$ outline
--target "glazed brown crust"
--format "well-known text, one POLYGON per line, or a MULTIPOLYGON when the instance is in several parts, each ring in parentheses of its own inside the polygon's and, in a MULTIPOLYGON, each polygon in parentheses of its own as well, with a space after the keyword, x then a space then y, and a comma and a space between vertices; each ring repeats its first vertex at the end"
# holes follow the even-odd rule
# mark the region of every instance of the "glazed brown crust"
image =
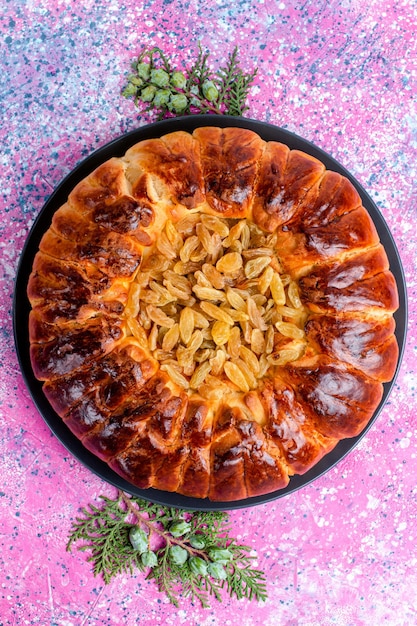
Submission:
POLYGON ((247 129, 205 127, 190 134, 181 131, 135 144, 123 158, 111 158, 78 184, 55 215, 40 244, 28 283, 28 296, 32 307, 29 322, 31 364, 52 407, 85 446, 125 479, 139 487, 175 491, 188 496, 227 502, 262 495, 284 488, 294 473, 304 474, 344 438, 357 436, 365 427, 382 398, 383 384, 394 376, 398 355, 393 314, 399 305, 396 284, 375 227, 354 186, 342 175, 328 171, 319 160, 277 142, 266 142, 247 129), (158 361, 132 336, 125 314, 129 290, 148 248, 156 241, 168 217, 175 223, 190 211, 252 221, 265 231, 276 234, 276 253, 283 270, 297 283, 308 318, 305 323, 306 351, 297 361, 270 368, 258 389, 209 402, 197 393, 187 394, 159 369, 158 361))
POLYGON ((288 147, 282 144, 274 142, 267 142, 259 167, 257 184, 253 200, 253 216, 256 223, 269 232, 273 232, 279 227, 291 220, 298 212, 301 206, 305 206, 304 200, 311 189, 316 187, 325 171, 324 165, 312 157, 296 150, 290 151, 288 147))
POLYGON ((264 145, 259 136, 245 129, 237 128, 199 128, 194 131, 194 136, 200 144, 202 173, 205 184, 205 196, 208 203, 213 210, 225 217, 244 217, 248 215, 254 192, 254 188, 258 165, 264 145))
POLYGON ((171 201, 176 204, 181 204, 191 209, 198 205, 203 199, 204 189, 204 184, 200 161, 200 145, 191 134, 180 132, 169 134, 159 139, 152 139, 141 142, 130 148, 126 154, 126 158, 130 163, 138 176, 133 190, 135 196, 140 198, 143 184, 146 180, 146 175, 155 177, 168 193, 171 201))
POLYGON ((138 392, 149 378, 157 372, 157 362, 148 357, 141 347, 130 341, 122 344, 103 357, 95 359, 89 368, 78 368, 66 376, 46 381, 43 388, 45 394, 53 408, 61 417, 65 418, 73 407, 92 394, 96 397, 98 406, 112 410, 121 405, 125 400, 138 392))
POLYGON ((282 379, 293 387, 296 398, 312 421, 317 431, 326 437, 343 438, 356 436, 362 431, 380 402, 383 391, 382 384, 368 377, 344 363, 321 357, 311 364, 289 365, 281 374, 282 379))
POLYGON ((398 360, 398 345, 394 335, 395 323, 392 317, 388 317, 380 319, 362 319, 358 316, 350 317, 338 317, 331 315, 320 315, 309 320, 306 325, 306 333, 309 339, 316 347, 317 351, 329 355, 332 359, 349 364, 371 378, 383 382, 389 381, 393 378, 398 360))
POLYGON ((316 312, 328 312, 344 314, 356 311, 365 314, 375 311, 393 313, 398 307, 398 295, 395 280, 391 272, 387 269, 388 265, 385 252, 380 244, 374 248, 339 263, 335 262, 317 267, 300 279, 299 283, 301 295, 307 307, 316 312))
POLYGON ((326 224, 315 226, 310 226, 301 222, 285 225, 279 233, 277 245, 282 252, 280 257, 285 270, 290 273, 295 273, 307 267, 329 261, 341 261, 348 255, 358 252, 366 251, 371 247, 376 246, 379 242, 377 231, 368 213, 364 207, 359 207, 338 217, 326 224))
POLYGON ((338 438, 324 436, 315 426, 314 422, 301 403, 297 400, 295 392, 291 385, 276 377, 274 380, 269 381, 265 384, 261 394, 261 398, 269 418, 266 428, 268 434, 280 449, 292 473, 303 474, 321 459, 324 455, 332 450, 338 442, 338 438))
POLYGON ((325 226, 362 206, 360 196, 350 181, 338 173, 326 170, 316 185, 312 186, 309 190, 307 200, 304 204, 302 213, 297 213, 293 221, 298 222, 300 228, 304 231, 308 229, 316 228, 325 226))

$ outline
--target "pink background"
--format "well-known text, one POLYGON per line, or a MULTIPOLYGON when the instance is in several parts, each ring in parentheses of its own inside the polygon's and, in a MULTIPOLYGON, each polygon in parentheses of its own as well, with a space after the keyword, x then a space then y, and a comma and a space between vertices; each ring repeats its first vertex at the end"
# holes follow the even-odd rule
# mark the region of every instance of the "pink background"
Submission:
POLYGON ((416 438, 416 338, 417 66, 417 10, 415 0, 302 0, 218 1, 199 3, 192 0, 97 1, 5 0, 0 25, 1 57, 1 244, 2 266, 0 297, 1 334, 0 421, 1 476, 0 497, 1 569, 0 624, 52 626, 162 624, 297 626, 355 626, 373 624, 406 625, 417 623, 416 438), (131 62, 144 46, 160 45, 180 64, 196 57, 198 40, 211 51, 213 63, 222 62, 237 43, 243 68, 259 67, 247 116, 285 127, 322 147, 351 171, 376 201, 394 236, 403 261, 409 292, 410 318, 408 341, 401 371, 385 409, 357 448, 331 471, 304 489, 275 502, 229 514, 235 537, 256 549, 258 566, 266 571, 269 599, 262 605, 227 598, 205 611, 185 600, 177 610, 141 575, 119 578, 107 586, 93 576, 85 554, 64 552, 70 526, 80 507, 114 490, 70 456, 44 423, 26 390, 14 350, 11 315, 13 284, 19 256, 32 222, 55 186, 85 155, 126 131, 152 120, 139 116, 132 103, 119 97, 131 62))

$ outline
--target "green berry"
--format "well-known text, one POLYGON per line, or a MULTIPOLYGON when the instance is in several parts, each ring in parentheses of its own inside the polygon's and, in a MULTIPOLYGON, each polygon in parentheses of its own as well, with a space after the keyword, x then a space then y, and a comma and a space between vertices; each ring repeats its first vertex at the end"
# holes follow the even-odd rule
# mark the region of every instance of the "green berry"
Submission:
POLYGON ((205 98, 210 102, 214 102, 218 99, 219 93, 216 87, 213 82, 214 81, 207 80, 203 83, 202 87, 202 91, 205 98))
POLYGON ((169 554, 170 558, 175 565, 180 565, 178 566, 184 565, 187 560, 188 556, 188 551, 183 548, 177 545, 173 546, 169 549, 169 554))
POLYGON ((191 559, 190 557, 189 565, 192 572, 197 575, 206 576, 208 571, 207 564, 202 558, 198 557, 192 557, 191 559))
POLYGON ((152 83, 158 87, 164 87, 168 85, 169 83, 169 75, 165 70, 161 69, 152 69, 150 75, 150 79, 152 83))
POLYGON ((153 104, 157 107, 162 107, 167 105, 169 101, 171 94, 170 90, 168 89, 158 89, 155 94, 154 101, 153 99, 153 104))
POLYGON ((141 529, 137 526, 133 526, 129 532, 129 540, 133 548, 141 554, 148 550, 148 539, 146 533, 141 529))
POLYGON ((144 84, 142 79, 139 77, 132 75, 128 77, 128 79, 130 83, 138 87, 142 86, 144 84))
POLYGON ((219 580, 224 580, 227 578, 227 574, 225 569, 224 567, 221 563, 217 562, 213 562, 208 565, 208 574, 212 577, 219 580))
POLYGON ((191 524, 185 521, 181 520, 181 521, 174 522, 169 528, 169 532, 175 537, 180 537, 184 535, 190 531, 191 529, 191 524))
POLYGON ((205 545, 205 542, 201 535, 194 535, 190 537, 189 538, 189 542, 192 547, 196 549, 204 549, 205 545))
POLYGON ((171 96, 169 104, 169 109, 174 112, 179 113, 183 112, 186 108, 188 104, 188 100, 186 96, 183 94, 176 94, 171 96))
POLYGON ((152 568, 156 566, 158 561, 157 558, 156 554, 152 551, 145 551, 141 556, 141 560, 144 566, 147 567, 152 568))
POLYGON ((123 89, 122 94, 125 97, 129 97, 137 94, 137 90, 136 86, 130 83, 123 89))
POLYGON ((149 79, 150 73, 150 64, 142 62, 137 64, 137 73, 140 78, 144 80, 145 80, 149 79))
POLYGON ((173 86, 180 89, 185 89, 186 85, 186 79, 183 73, 178 71, 176 71, 172 73, 171 79, 170 81, 173 86))
POLYGON ((217 562, 224 564, 231 560, 233 557, 232 553, 227 549, 223 549, 215 547, 208 550, 208 554, 211 560, 217 562))
POLYGON ((148 86, 144 88, 141 92, 140 97, 144 102, 152 102, 156 92, 156 87, 153 85, 148 85, 148 86))

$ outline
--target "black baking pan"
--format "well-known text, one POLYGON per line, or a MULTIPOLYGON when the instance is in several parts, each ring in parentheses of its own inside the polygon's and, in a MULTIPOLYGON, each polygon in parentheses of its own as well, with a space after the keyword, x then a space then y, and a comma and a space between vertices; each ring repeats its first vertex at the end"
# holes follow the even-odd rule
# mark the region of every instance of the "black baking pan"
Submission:
POLYGON ((59 185, 48 199, 37 218, 30 232, 21 255, 15 285, 13 316, 15 344, 23 376, 36 407, 52 431, 70 453, 99 477, 123 491, 156 503, 191 510, 229 510, 249 507, 275 500, 306 486, 332 468, 354 448, 372 426, 387 401, 399 370, 405 343, 407 323, 407 304, 405 280, 400 257, 391 233, 381 213, 367 192, 345 168, 320 148, 289 131, 270 124, 245 118, 211 115, 197 115, 169 119, 144 126, 117 138, 95 151, 81 162, 59 185), (223 127, 232 126, 250 129, 257 133, 266 141, 277 141, 316 157, 330 170, 338 172, 349 179, 357 190, 376 227, 390 262, 390 268, 397 281, 400 306, 395 315, 397 340, 400 354, 394 379, 384 385, 383 397, 367 426, 358 437, 343 440, 315 466, 303 475, 294 475, 286 488, 264 495, 232 502, 213 502, 207 499, 198 499, 152 489, 139 489, 118 476, 107 464, 88 451, 53 410, 42 392, 42 383, 35 378, 30 364, 29 349, 28 322, 30 306, 26 293, 27 285, 34 257, 38 249, 41 238, 50 225, 53 214, 67 199, 74 186, 101 164, 112 157, 123 156, 129 147, 142 140, 161 136, 167 133, 182 130, 190 132, 200 126, 214 126, 223 127))

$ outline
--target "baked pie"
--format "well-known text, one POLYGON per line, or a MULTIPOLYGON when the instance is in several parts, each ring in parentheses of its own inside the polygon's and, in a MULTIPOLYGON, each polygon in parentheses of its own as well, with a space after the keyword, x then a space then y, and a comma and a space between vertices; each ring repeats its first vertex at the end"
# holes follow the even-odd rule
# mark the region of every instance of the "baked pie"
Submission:
POLYGON ((366 426, 382 398, 384 382, 392 380, 399 356, 393 315, 399 305, 396 283, 374 224, 350 180, 327 169, 318 159, 274 141, 267 142, 250 129, 199 127, 192 133, 178 131, 134 144, 122 158, 111 158, 79 183, 55 214, 38 247, 28 285, 31 366, 51 406, 85 447, 133 485, 227 503, 284 489, 293 474, 304 474, 343 439, 357 436, 366 426))

